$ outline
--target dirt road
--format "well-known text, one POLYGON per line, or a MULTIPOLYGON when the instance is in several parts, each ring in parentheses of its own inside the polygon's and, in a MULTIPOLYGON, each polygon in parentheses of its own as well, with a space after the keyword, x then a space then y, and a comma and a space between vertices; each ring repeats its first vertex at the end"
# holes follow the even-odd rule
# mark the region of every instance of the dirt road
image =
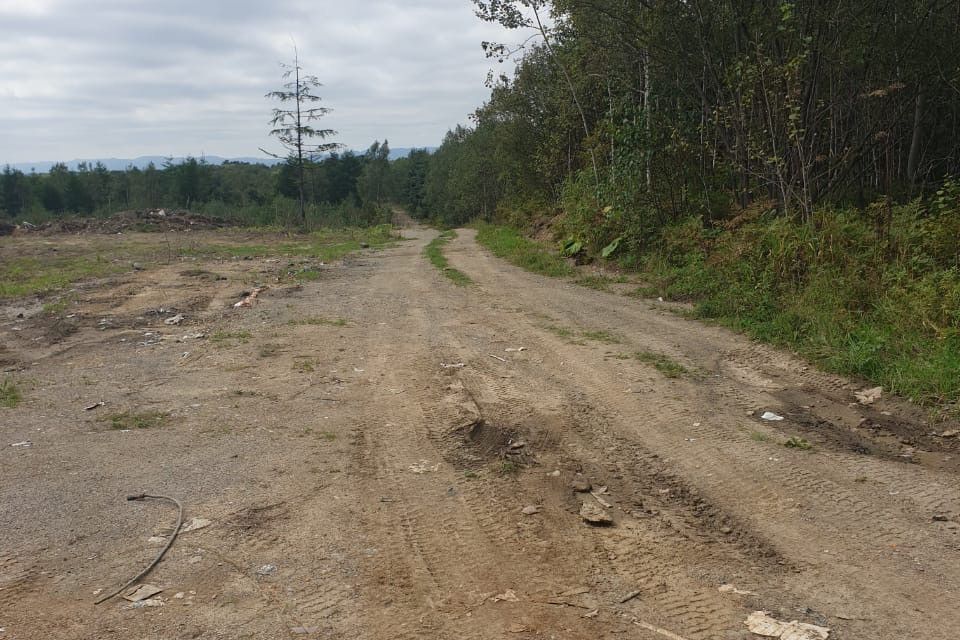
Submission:
POLYGON ((413 227, 395 248, 352 256, 302 287, 268 290, 251 309, 234 310, 236 269, 270 268, 264 261, 198 265, 227 279, 186 277, 182 263, 142 273, 121 287, 93 289, 79 303, 90 318, 105 318, 53 345, 39 339, 29 319, 4 318, 0 338, 27 391, 20 407, 0 411, 0 638, 580 638, 752 639, 743 622, 752 610, 829 627, 838 639, 953 638, 960 636, 960 497, 956 438, 938 438, 911 408, 884 398, 871 406, 852 405, 857 386, 719 328, 684 319, 659 306, 528 274, 487 255, 466 229, 445 250, 452 264, 476 282, 457 288, 426 262, 421 253, 434 231, 413 227), (183 534, 147 581, 164 589, 151 607, 135 608, 119 599, 94 607, 95 593, 120 586, 155 555, 176 514, 161 502, 125 502, 124 495, 144 491, 174 496, 211 526, 183 534), (163 417, 157 425, 117 430, 100 417, 118 411, 163 417), (578 514, 584 502, 611 516, 613 526, 591 527, 578 514), (183 327, 144 314, 159 307, 189 310, 183 327), (764 410, 786 417, 777 423, 759 419, 764 410), (570 483, 591 484, 592 492, 574 492, 570 483))

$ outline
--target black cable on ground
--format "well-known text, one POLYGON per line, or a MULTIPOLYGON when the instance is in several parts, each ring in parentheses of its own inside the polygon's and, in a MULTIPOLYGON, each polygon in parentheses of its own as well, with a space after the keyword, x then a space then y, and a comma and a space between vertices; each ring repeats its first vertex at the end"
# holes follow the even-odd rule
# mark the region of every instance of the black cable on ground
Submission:
POLYGON ((143 570, 122 586, 97 600, 94 604, 98 605, 114 597, 148 574, 160 561, 173 544, 179 533, 183 519, 183 507, 179 501, 171 497, 156 495, 144 494, 126 497, 128 501, 141 501, 145 499, 153 499, 164 500, 173 503, 178 509, 178 516, 176 526, 166 544, 153 561, 143 570))

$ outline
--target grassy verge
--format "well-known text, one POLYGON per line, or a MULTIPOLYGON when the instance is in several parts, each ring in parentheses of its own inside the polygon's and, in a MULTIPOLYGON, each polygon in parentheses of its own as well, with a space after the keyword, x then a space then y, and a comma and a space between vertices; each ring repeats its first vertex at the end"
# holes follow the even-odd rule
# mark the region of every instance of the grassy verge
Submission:
POLYGON ((684 366, 664 355, 648 351, 644 351, 633 354, 634 358, 657 369, 663 375, 668 378, 679 378, 690 372, 684 366))
POLYGON ((443 232, 426 246, 424 253, 430 263, 440 270, 444 275, 456 284, 460 286, 466 286, 472 284, 472 280, 467 275, 460 271, 449 266, 449 262, 442 252, 442 247, 457 236, 454 231, 449 230, 443 232))
POLYGON ((568 264, 555 252, 539 243, 525 237, 516 229, 484 223, 479 223, 477 241, 497 256, 525 269, 543 275, 555 277, 567 277, 575 274, 574 269, 568 264))

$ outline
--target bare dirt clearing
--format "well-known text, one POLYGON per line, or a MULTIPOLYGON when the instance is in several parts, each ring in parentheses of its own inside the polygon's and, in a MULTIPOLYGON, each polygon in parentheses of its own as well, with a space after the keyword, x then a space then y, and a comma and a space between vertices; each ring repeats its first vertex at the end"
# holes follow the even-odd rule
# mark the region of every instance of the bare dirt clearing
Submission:
POLYGON ((0 638, 687 638, 753 638, 743 622, 753 610, 832 628, 831 638, 955 638, 960 624, 960 483, 957 478, 957 439, 930 435, 954 427, 922 424, 922 416, 889 399, 851 407, 859 387, 726 331, 678 318, 656 306, 528 274, 488 256, 466 230, 444 248, 451 265, 476 283, 458 288, 427 263, 421 251, 436 232, 411 228, 408 242, 325 265, 257 251, 247 260, 208 252, 106 277, 78 289, 62 313, 72 324, 61 332, 39 303, 8 302, 0 311, 0 361, 24 395, 21 405, 0 411, 0 638), (183 534, 146 582, 164 589, 147 608, 116 599, 95 608, 96 592, 120 586, 155 556, 175 519, 175 511, 161 502, 125 502, 125 496, 142 492, 174 496, 210 526, 183 534), (250 309, 231 307, 254 284, 271 284, 250 309), (580 514, 592 511, 612 520, 612 526, 590 527, 580 514), (778 423, 759 419, 764 410, 782 415, 778 423))

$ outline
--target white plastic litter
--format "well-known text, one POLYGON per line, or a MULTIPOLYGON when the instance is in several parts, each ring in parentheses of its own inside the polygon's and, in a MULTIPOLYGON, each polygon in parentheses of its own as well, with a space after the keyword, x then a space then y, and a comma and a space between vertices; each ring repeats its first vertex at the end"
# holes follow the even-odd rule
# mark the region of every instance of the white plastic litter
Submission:
POLYGON ((783 640, 828 640, 830 631, 828 628, 796 621, 786 622, 779 621, 769 616, 768 612, 756 611, 749 615, 745 623, 749 630, 756 635, 783 640))
POLYGON ((784 420, 784 417, 769 411, 765 411, 761 416, 761 419, 767 421, 780 421, 784 420))

